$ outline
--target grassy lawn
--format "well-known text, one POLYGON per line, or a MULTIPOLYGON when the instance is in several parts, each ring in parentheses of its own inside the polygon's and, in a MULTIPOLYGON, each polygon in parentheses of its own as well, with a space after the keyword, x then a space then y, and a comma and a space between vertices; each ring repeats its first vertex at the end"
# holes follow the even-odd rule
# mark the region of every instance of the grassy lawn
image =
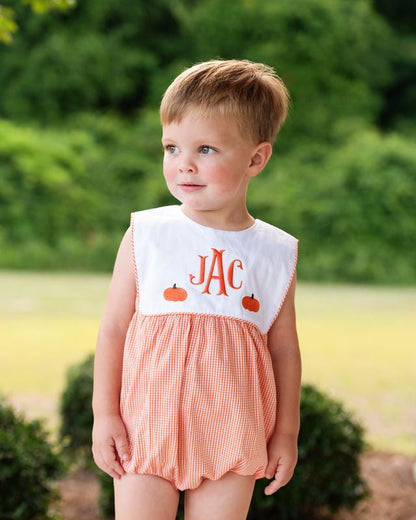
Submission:
MULTIPOLYGON (((366 427, 368 440, 375 448, 416 454, 416 388, 416 336, 414 324, 416 313, 416 288, 384 288, 361 286, 333 286, 299 283, 297 297, 299 335, 302 348, 304 381, 313 383, 344 403, 366 427)), ((32 417, 45 416, 53 429, 58 424, 57 403, 65 381, 65 372, 69 366, 82 360, 94 350, 96 334, 109 282, 109 275, 10 273, 0 273, 0 392, 9 396, 14 403, 32 417)))

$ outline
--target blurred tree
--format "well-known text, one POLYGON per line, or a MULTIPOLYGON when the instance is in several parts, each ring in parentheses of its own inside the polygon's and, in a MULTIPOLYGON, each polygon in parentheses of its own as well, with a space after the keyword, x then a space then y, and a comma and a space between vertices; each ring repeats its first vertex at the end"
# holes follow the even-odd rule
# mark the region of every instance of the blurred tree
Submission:
POLYGON ((409 33, 414 33, 416 14, 416 3, 412 0, 396 0, 393 2, 390 0, 373 0, 374 9, 384 16, 391 24, 396 29, 400 32, 405 31, 409 33))
POLYGON ((16 37, 12 48, 0 49, 0 82, 2 93, 0 101, 0 114, 7 117, 25 119, 35 118, 39 121, 55 122, 64 116, 88 109, 104 110, 111 109, 127 116, 136 108, 144 105, 149 88, 151 76, 159 69, 163 69, 177 55, 177 38, 178 26, 172 13, 169 0, 139 1, 88 0, 77 4, 75 8, 52 16, 22 16, 22 30, 16 37))
POLYGON ((288 86, 294 101, 271 162, 258 181, 254 178, 248 203, 255 214, 300 237, 303 250, 300 274, 305 279, 396 281, 415 281, 414 258, 414 176, 416 157, 410 152, 416 132, 415 36, 401 28, 400 13, 380 0, 233 0, 170 0, 138 1, 86 0, 67 10, 36 16, 27 4, 9 2, 21 27, 10 47, 0 46, 0 116, 27 122, 0 121, 0 262, 3 267, 111 268, 117 244, 131 211, 172 202, 161 176, 160 129, 157 110, 162 92, 177 73, 194 62, 212 58, 244 58, 273 64, 288 86))
POLYGON ((416 111, 416 36, 414 31, 416 15, 416 2, 407 0, 398 0, 394 2, 387 0, 375 0, 374 7, 387 21, 395 31, 394 50, 392 64, 394 81, 383 91, 384 103, 378 122, 382 129, 397 128, 405 132, 416 133, 416 125, 415 121, 416 111))
POLYGON ((390 64, 393 53, 391 29, 373 9, 369 0, 322 0, 265 2, 261 0, 179 0, 173 4, 170 0, 138 1, 87 0, 66 12, 42 17, 22 16, 23 31, 17 35, 12 49, 0 51, 0 84, 2 91, 0 102, 0 115, 15 118, 32 118, 48 122, 81 110, 114 110, 125 116, 150 102, 157 106, 164 89, 177 72, 194 62, 215 57, 253 59, 274 65, 288 85, 295 102, 281 145, 302 137, 332 140, 333 122, 342 117, 359 117, 368 122, 376 121, 383 102, 380 92, 393 82, 390 64))
POLYGON ((6 43, 10 43, 12 40, 12 36, 17 30, 17 25, 14 19, 14 12, 11 8, 0 5, 0 42, 6 43))
MULTIPOLYGON (((0 42, 9 44, 12 42, 13 34, 18 30, 18 26, 15 20, 15 13, 14 9, 2 3, 0 6, 0 42)), ((75 0, 21 0, 21 3, 29 4, 35 12, 41 13, 56 9, 66 9, 75 5, 75 0)))
POLYGON ((293 108, 281 138, 281 144, 296 143, 302 138, 318 140, 333 141, 334 127, 341 118, 359 118, 367 123, 375 122, 382 105, 380 90, 392 83, 392 73, 390 63, 394 50, 392 46, 392 32, 382 18, 372 9, 369 1, 323 0, 264 2, 264 0, 230 0, 225 3, 221 0, 205 0, 193 8, 181 12, 181 19, 186 28, 187 39, 193 42, 190 56, 193 61, 219 56, 226 58, 244 58, 265 62, 275 67, 286 83, 293 98, 293 108))

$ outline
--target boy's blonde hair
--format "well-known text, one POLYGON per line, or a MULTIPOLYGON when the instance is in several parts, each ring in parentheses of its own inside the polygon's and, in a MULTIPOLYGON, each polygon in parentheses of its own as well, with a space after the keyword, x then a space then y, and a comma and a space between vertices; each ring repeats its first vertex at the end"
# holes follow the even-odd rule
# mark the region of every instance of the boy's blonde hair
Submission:
POLYGON ((273 143, 281 125, 286 117, 289 100, 289 94, 283 82, 276 74, 272 67, 259 63, 254 63, 247 60, 213 60, 197 64, 185 70, 170 85, 163 96, 160 109, 161 123, 166 124, 180 121, 189 109, 198 109, 205 115, 217 114, 235 119, 243 135, 247 135, 257 144, 265 141, 273 143))

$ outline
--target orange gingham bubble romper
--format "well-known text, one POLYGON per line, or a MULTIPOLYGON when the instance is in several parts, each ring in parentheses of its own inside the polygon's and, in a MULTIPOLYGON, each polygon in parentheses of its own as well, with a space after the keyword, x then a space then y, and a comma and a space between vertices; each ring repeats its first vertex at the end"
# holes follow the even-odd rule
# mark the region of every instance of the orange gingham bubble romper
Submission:
POLYGON ((137 284, 136 308, 127 333, 124 352, 120 408, 130 444, 130 459, 123 464, 126 473, 156 475, 169 481, 179 490, 197 488, 204 479, 217 480, 230 470, 241 475, 255 475, 256 479, 264 477, 267 464, 267 443, 274 430, 276 415, 276 388, 272 364, 267 342, 267 334, 283 303, 295 271, 297 256, 297 240, 280 229, 258 220, 248 229, 240 231, 226 231, 203 226, 185 216, 180 206, 175 205, 133 213, 131 218, 132 242, 137 284))

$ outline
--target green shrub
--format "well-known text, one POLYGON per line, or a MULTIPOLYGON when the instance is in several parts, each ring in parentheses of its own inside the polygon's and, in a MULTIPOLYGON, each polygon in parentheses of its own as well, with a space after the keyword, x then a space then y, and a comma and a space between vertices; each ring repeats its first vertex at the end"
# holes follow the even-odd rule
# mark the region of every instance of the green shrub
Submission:
POLYGON ((60 475, 63 469, 62 463, 47 438, 47 434, 40 421, 29 421, 15 412, 13 408, 0 397, 0 487, 1 491, 0 508, 0 519, 5 520, 44 520, 53 518, 48 510, 52 500, 58 496, 53 487, 52 481, 60 475))
POLYGON ((111 270, 121 237, 129 223, 130 212, 169 203, 172 199, 164 183, 161 168, 160 126, 158 112, 141 112, 139 123, 132 125, 110 115, 102 116, 87 114, 77 115, 66 128, 44 128, 34 125, 29 127, 0 119, 0 268, 47 270, 111 270))
POLYGON ((97 469, 97 476, 100 487, 99 503, 99 507, 102 514, 105 518, 113 518, 115 513, 114 506, 114 494, 113 479, 107 474, 97 469))
POLYGON ((330 149, 322 144, 302 142, 291 154, 279 155, 278 150, 270 169, 264 171, 251 185, 248 200, 249 206, 254 214, 296 236, 299 240, 300 251, 298 279, 318 281, 345 281, 357 283, 412 284, 416 282, 415 244, 416 226, 416 152, 413 138, 407 138, 395 133, 382 134, 369 128, 361 127, 358 121, 349 125, 343 124, 338 128, 340 143, 330 149))
POLYGON ((329 517, 341 508, 353 509, 358 502, 367 496, 368 490, 360 475, 359 456, 364 451, 363 429, 344 408, 342 404, 319 391, 313 385, 303 385, 301 400, 301 428, 299 438, 299 460, 294 476, 289 484, 270 497, 264 496, 264 488, 269 481, 265 479, 257 480, 248 520, 263 520, 279 518, 279 520, 308 520, 329 517))
POLYGON ((97 474, 100 486, 99 506, 102 513, 105 517, 111 517, 114 512, 114 506, 113 479, 96 467, 92 457, 91 444, 91 438, 93 422, 92 406, 93 380, 93 372, 94 356, 90 355, 82 362, 71 367, 67 373, 66 384, 60 400, 60 413, 61 417, 60 438, 65 456, 77 464, 93 469, 97 474))
POLYGON ((60 432, 60 438, 64 452, 73 459, 77 457, 80 461, 88 466, 92 465, 91 444, 91 437, 93 422, 92 408, 93 372, 93 365, 94 357, 91 355, 81 363, 73 366, 67 372, 65 388, 61 396, 60 403, 60 413, 61 417, 60 432))
MULTIPOLYGON (((303 385, 301 400, 301 429, 299 439, 299 462, 292 481, 273 496, 264 496, 264 489, 269 481, 265 479, 257 480, 248 520, 264 520, 278 518, 282 520, 310 520, 321 517, 328 512, 333 513, 343 507, 352 509, 357 503, 367 495, 367 488, 360 475, 359 458, 365 447, 363 436, 363 429, 344 408, 341 403, 334 400, 310 385, 303 385)), ((92 413, 91 408, 93 360, 92 356, 79 365, 71 368, 68 375, 67 386, 62 397, 61 411, 62 415, 61 435, 67 439, 67 448, 75 455, 80 453, 88 458, 92 465, 91 446, 92 413)), ((114 510, 113 503, 114 499, 112 479, 107 475, 99 471, 100 491, 100 508, 105 517, 111 517, 114 510)), ((181 497, 178 518, 183 518, 183 498, 181 497)))

